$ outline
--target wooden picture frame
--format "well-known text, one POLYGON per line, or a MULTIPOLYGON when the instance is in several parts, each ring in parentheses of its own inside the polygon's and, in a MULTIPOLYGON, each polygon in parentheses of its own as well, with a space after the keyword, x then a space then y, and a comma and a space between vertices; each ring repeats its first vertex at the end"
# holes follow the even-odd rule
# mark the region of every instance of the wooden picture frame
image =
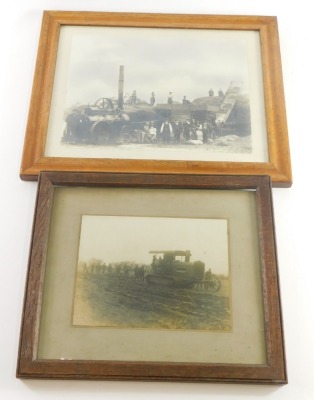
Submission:
POLYGON ((40 171, 67 171, 196 174, 270 175, 274 186, 288 187, 292 181, 277 22, 276 17, 260 16, 184 15, 45 11, 44 13, 20 175, 23 180, 36 180, 40 171), (168 119, 171 127, 162 125, 168 119))
POLYGON ((284 350, 270 177, 266 176, 228 176, 140 174, 42 172, 40 176, 25 295, 17 370, 17 378, 131 380, 282 384, 287 382, 284 350), (137 273, 142 252, 150 255, 151 264, 141 264, 145 273, 141 278, 137 273), (163 253, 164 259, 155 258, 157 250, 163 253), (167 272, 160 272, 166 258, 167 272), (86 226, 91 222, 92 230, 86 226))

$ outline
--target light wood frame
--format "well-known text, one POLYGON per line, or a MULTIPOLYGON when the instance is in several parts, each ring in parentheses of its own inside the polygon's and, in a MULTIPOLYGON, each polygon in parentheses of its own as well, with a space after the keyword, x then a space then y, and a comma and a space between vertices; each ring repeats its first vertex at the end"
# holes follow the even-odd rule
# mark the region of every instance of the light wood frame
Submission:
MULTIPOLYGON (((68 379, 148 380, 161 381, 217 382, 224 382, 282 384, 287 382, 283 338, 283 331, 281 315, 274 226, 272 211, 271 184, 269 176, 223 176, 139 174, 82 173, 43 172, 40 176, 37 204, 34 220, 34 227, 31 248, 20 340, 20 346, 17 370, 17 378, 68 379), (207 192, 211 195, 210 191, 254 191, 257 213, 253 220, 257 220, 259 256, 260 262, 262 318, 264 323, 264 332, 266 361, 257 364, 235 363, 189 362, 168 362, 98 360, 80 359, 41 359, 38 355, 39 337, 45 281, 45 273, 49 243, 49 231, 51 224, 55 189, 75 187, 80 189, 108 188, 152 190, 182 190, 207 192)), ((244 302, 250 301, 245 294, 240 304, 244 302)), ((247 257, 247 248, 243 257, 247 257)), ((61 335, 63 343, 65 338, 61 335)))
POLYGON ((40 171, 44 170, 59 171, 87 171, 91 172, 104 171, 113 172, 162 173, 219 174, 270 175, 274 186, 289 187, 292 181, 282 73, 277 22, 276 17, 260 16, 186 15, 148 14, 80 12, 44 11, 36 68, 27 127, 20 176, 24 180, 36 180, 40 171), (267 141, 269 162, 190 161, 186 160, 125 159, 48 157, 44 155, 53 88, 60 30, 62 26, 125 27, 170 28, 228 30, 247 30, 258 31, 260 35, 264 98, 266 118, 267 141))

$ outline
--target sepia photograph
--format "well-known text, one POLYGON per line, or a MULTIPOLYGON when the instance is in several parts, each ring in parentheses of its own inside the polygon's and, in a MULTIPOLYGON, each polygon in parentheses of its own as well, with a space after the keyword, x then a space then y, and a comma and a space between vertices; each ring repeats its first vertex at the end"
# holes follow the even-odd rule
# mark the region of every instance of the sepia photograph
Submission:
POLYGON ((153 217, 98 216, 82 215, 79 249, 79 256, 76 275, 73 321, 73 325, 78 326, 150 329, 231 331, 232 327, 231 302, 231 290, 229 278, 228 231, 228 220, 224 219, 167 218, 153 217))
POLYGON ((81 378, 83 373, 89 379, 106 379, 119 377, 126 379, 206 380, 268 382, 285 378, 279 295, 276 277, 276 258, 272 214, 270 177, 242 176, 230 177, 154 174, 130 174, 43 172, 41 176, 30 259, 25 308, 21 333, 20 359, 18 373, 26 377, 81 378))

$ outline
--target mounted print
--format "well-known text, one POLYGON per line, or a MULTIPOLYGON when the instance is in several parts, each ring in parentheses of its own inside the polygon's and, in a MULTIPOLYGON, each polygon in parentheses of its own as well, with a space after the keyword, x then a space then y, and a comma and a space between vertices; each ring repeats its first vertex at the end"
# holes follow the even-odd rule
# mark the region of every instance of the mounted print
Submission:
POLYGON ((44 15, 33 91, 21 170, 21 179, 36 179, 40 170, 190 173, 195 174, 270 174, 275 186, 288 186, 292 183, 276 17, 240 16, 92 13, 47 11, 44 15))
POLYGON ((272 210, 271 185, 269 176, 219 176, 175 174, 136 174, 41 172, 40 178, 23 312, 17 373, 18 378, 129 380, 283 384, 287 382, 280 304, 278 272, 272 210))
POLYGON ((76 277, 73 313, 73 325, 90 327, 94 326, 105 327, 149 329, 200 330, 227 332, 232 330, 231 299, 228 246, 228 219, 211 219, 185 218, 98 216, 83 215, 81 222, 78 263, 76 277), (114 237, 107 241, 103 239, 111 236, 111 232, 115 232, 114 237), (212 245, 208 253, 208 243, 212 245))

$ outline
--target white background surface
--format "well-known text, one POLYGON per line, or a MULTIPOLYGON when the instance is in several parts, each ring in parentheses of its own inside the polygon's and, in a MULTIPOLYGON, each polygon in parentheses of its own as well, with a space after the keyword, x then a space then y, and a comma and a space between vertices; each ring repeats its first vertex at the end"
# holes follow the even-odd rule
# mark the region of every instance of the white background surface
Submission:
POLYGON ((84 0, 30 0, 26 1, 10 0, 1 3, 1 31, 0 96, 0 133, 1 137, 0 156, 1 205, 0 210, 0 254, 1 258, 0 301, 0 399, 6 399, 68 399, 167 399, 256 399, 260 398, 294 400, 314 398, 313 374, 314 370, 314 311, 313 212, 312 185, 314 135, 312 119, 314 91, 313 20, 309 1, 288 2, 268 0, 261 2, 246 0, 157 0, 121 0, 117 1, 101 0, 88 1, 84 0), (292 162, 293 166, 294 183, 291 189, 277 189, 273 191, 281 285, 281 293, 284 322, 289 384, 282 387, 246 385, 161 383, 123 382, 22 381, 15 378, 19 331, 33 214, 37 183, 19 181, 19 171, 43 9, 185 13, 273 15, 278 16, 292 162))

